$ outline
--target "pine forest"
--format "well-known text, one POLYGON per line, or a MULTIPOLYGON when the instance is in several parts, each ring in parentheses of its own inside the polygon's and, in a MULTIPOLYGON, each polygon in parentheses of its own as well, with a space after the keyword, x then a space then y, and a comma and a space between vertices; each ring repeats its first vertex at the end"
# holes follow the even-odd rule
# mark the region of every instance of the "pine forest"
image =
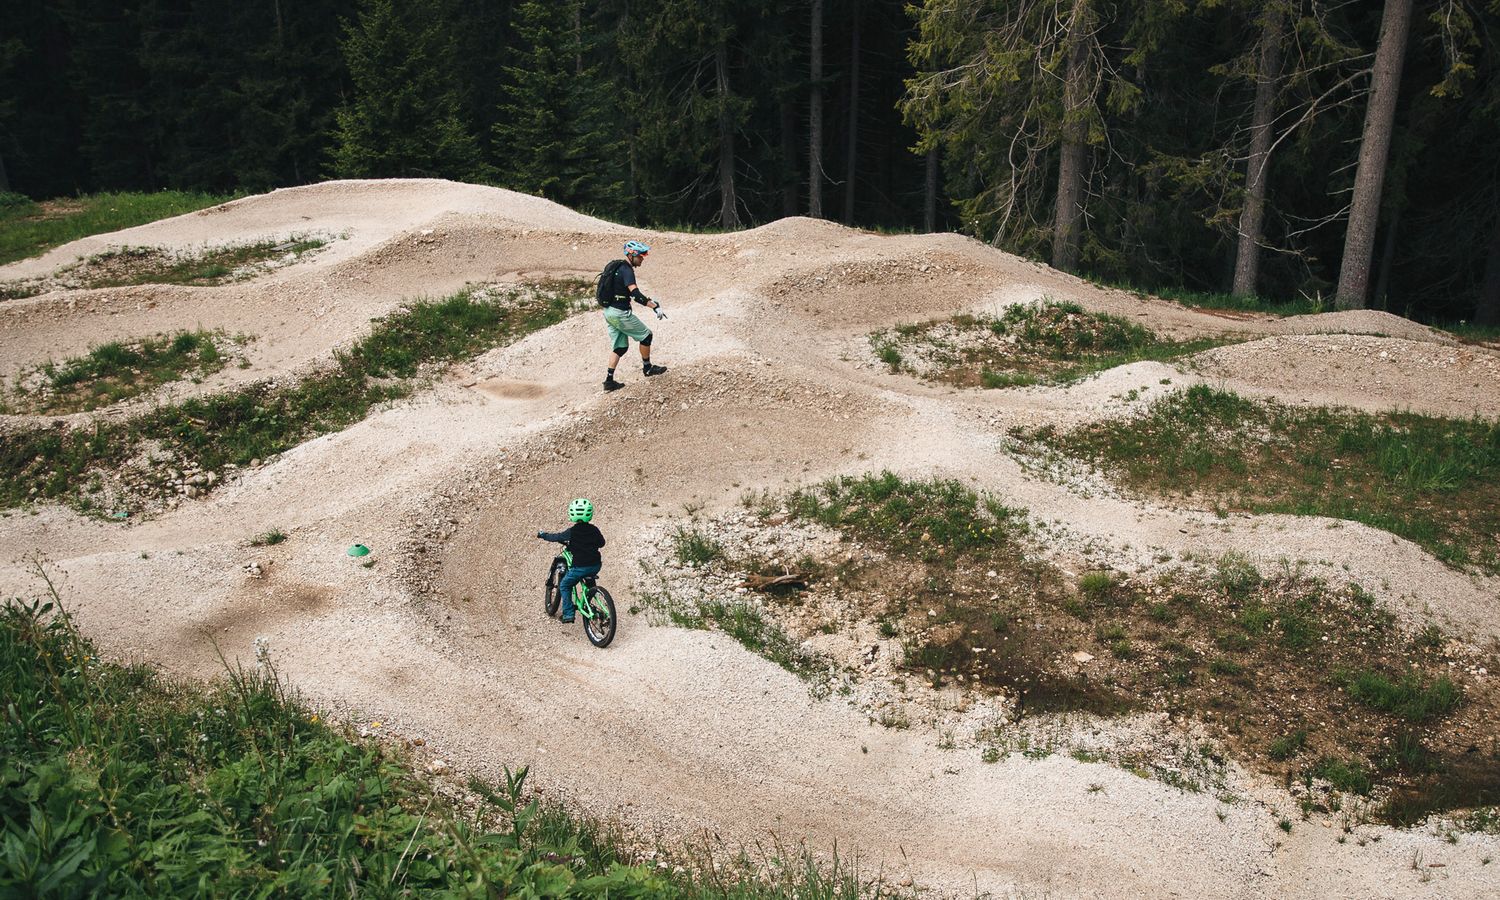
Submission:
POLYGON ((336 178, 435 177, 489 184, 534 194, 621 223, 682 229, 737 229, 801 214, 871 229, 956 232, 1106 283, 1153 291, 1203 292, 1338 308, 1376 307, 1426 322, 1500 324, 1500 0, 739 0, 558 0, 8 0, 0 37, 0 190, 42 199, 109 190, 251 192, 336 178))

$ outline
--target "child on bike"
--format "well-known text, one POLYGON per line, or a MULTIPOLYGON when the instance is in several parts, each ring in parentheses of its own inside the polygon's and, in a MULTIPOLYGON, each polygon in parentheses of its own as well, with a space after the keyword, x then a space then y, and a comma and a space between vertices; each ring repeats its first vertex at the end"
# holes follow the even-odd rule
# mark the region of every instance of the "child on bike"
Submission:
POLYGON ((598 574, 602 567, 602 558, 599 551, 607 542, 598 527, 591 524, 594 508, 589 499, 577 498, 569 504, 567 512, 571 526, 564 531, 556 533, 537 532, 537 538, 567 545, 571 551, 572 562, 557 588, 561 598, 560 621, 565 624, 574 623, 576 611, 573 596, 573 588, 582 579, 598 574))

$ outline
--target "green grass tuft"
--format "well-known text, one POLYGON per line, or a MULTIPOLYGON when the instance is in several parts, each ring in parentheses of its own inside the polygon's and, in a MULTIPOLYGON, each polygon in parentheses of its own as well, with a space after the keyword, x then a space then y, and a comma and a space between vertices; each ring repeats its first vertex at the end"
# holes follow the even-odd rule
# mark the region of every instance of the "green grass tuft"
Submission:
POLYGON ((1304 730, 1298 730, 1290 734, 1283 736, 1274 740, 1269 747, 1268 754, 1271 759, 1277 761, 1285 761, 1301 753, 1306 748, 1308 733, 1304 730))
POLYGON ((1413 722, 1419 722, 1445 714, 1458 706, 1462 696, 1458 688, 1447 676, 1441 676, 1428 684, 1411 672, 1394 680, 1381 673, 1372 670, 1343 674, 1342 681, 1353 699, 1375 709, 1391 713, 1413 722))
POLYGON ((703 566, 724 558, 724 548, 709 535, 696 528, 679 528, 673 533, 672 540, 674 557, 680 565, 703 566))
POLYGON ((251 546, 270 546, 279 544, 287 540, 288 535, 279 528, 273 528, 258 535, 251 540, 251 546))
POLYGON ((1373 787, 1372 775, 1367 768, 1356 760, 1324 756, 1311 769, 1311 774, 1328 782, 1336 790, 1363 796, 1369 794, 1373 787))

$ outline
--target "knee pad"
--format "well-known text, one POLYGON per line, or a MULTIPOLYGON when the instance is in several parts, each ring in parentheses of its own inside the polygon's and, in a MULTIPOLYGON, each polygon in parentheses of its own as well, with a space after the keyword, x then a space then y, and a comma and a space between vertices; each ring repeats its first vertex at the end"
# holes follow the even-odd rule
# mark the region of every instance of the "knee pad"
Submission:
POLYGON ((649 332, 645 338, 640 340, 639 343, 641 346, 650 347, 654 336, 655 335, 649 332))
POLYGON ((627 338, 622 338, 619 343, 614 345, 613 350, 614 354, 623 355, 628 351, 629 342, 627 338))

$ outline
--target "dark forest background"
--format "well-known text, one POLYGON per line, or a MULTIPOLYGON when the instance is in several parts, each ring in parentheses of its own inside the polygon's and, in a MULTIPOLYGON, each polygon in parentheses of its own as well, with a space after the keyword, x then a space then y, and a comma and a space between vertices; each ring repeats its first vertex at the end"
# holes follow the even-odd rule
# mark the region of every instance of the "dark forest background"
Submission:
POLYGON ((886 230, 953 230, 1112 283, 1379 307, 1426 321, 1500 321, 1500 80, 1495 77, 1500 0, 1049 0, 930 0, 908 8, 899 0, 557 0, 6 0, 0 28, 0 188, 40 199, 103 190, 257 191, 336 177, 435 176, 514 187, 626 224, 736 228, 801 213, 886 230))

